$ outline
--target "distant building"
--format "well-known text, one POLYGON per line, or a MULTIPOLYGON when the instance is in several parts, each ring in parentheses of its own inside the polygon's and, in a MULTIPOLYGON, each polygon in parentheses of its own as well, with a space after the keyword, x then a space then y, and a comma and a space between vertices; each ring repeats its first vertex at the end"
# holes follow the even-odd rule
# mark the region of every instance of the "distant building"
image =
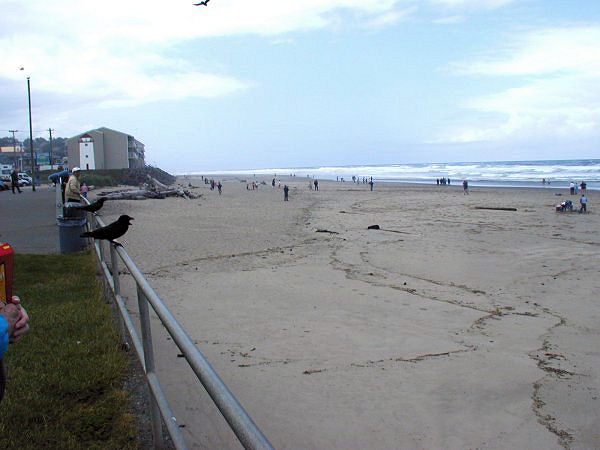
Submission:
POLYGON ((5 146, 1 146, 0 149, 0 153, 8 153, 12 154, 17 153, 23 153, 23 150, 20 144, 15 144, 17 145, 5 146))
POLYGON ((145 166, 144 144, 138 141, 131 135, 104 127, 100 127, 72 137, 66 140, 68 163, 69 168, 80 167, 85 170, 131 168, 140 168, 145 166))
POLYGON ((0 164, 7 164, 15 166, 18 168, 23 166, 23 157, 27 158, 27 156, 24 152, 20 144, 8 146, 0 146, 0 164))

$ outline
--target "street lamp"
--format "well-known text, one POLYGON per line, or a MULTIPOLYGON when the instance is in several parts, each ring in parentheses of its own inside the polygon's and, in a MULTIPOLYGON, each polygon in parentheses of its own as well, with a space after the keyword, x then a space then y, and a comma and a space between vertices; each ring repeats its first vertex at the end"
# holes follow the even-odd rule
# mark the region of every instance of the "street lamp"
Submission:
POLYGON ((29 120, 30 142, 30 146, 31 168, 33 182, 32 185, 32 190, 35 191, 35 167, 34 154, 33 145, 32 128, 31 105, 30 82, 30 78, 28 75, 27 80, 28 101, 29 109, 29 120))

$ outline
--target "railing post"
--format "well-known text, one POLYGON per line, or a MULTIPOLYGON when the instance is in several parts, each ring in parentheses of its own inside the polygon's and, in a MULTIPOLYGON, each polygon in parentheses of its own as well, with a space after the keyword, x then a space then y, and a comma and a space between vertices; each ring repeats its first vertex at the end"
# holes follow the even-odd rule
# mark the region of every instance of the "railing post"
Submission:
POLYGON ((120 285, 119 272, 117 255, 113 245, 110 245, 111 268, 112 280, 113 278, 114 294, 116 295, 120 295, 120 285))
POLYGON ((104 244, 104 240, 100 239, 98 240, 97 241, 99 246, 100 254, 100 261, 101 263, 104 262, 106 263, 105 252, 104 244))
POLYGON ((62 192, 60 179, 59 181, 55 186, 55 197, 56 217, 62 219, 63 217, 63 209, 62 192))
MULTIPOLYGON (((140 286, 136 282, 137 288, 137 294, 143 345, 146 373, 155 373, 155 367, 152 341, 150 315, 149 312, 148 301, 140 286)), ((150 388, 150 401, 151 417, 153 436, 154 448, 159 449, 164 448, 162 429, 162 425, 159 408, 150 388)))
MULTIPOLYGON (((110 245, 111 269, 112 278, 113 282, 113 286, 114 298, 121 294, 120 286, 120 282, 118 262, 118 257, 114 245, 110 245)), ((121 314, 117 314, 120 330, 121 336, 121 340, 122 348, 127 349, 130 347, 127 341, 127 336, 124 323, 124 320, 121 314)), ((117 309, 118 312, 118 306, 117 309)))

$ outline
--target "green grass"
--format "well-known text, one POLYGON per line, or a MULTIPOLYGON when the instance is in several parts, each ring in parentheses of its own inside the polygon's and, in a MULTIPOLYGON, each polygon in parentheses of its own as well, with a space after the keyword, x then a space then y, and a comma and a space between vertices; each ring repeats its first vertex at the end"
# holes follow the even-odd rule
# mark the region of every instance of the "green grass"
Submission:
POLYGON ((8 373, 6 393, 0 408, 0 448, 52 448, 69 449, 98 448, 107 449, 140 448, 136 418, 128 412, 128 394, 121 389, 129 370, 128 356, 118 349, 119 342, 110 307, 104 301, 96 275, 95 259, 90 252, 66 255, 15 255, 15 292, 21 299, 30 316, 31 331, 19 342, 11 345, 5 357, 8 373))

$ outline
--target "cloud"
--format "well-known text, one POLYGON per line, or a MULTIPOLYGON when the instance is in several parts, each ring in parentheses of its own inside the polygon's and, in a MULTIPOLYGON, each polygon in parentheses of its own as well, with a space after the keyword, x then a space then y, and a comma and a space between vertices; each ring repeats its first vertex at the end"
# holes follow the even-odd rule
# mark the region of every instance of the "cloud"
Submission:
POLYGON ((415 8, 408 8, 404 10, 398 10, 388 11, 378 15, 369 20, 366 24, 366 28, 370 28, 375 29, 387 27, 397 24, 408 19, 416 10, 415 8))
POLYGON ((191 2, 169 2, 154 0, 140 0, 91 2, 76 0, 45 1, 31 0, 25 2, 6 1, 0 23, 0 45, 4 62, 0 67, 0 103, 7 104, 6 91, 24 76, 17 68, 25 66, 37 90, 54 97, 61 96, 78 99, 66 103, 65 107, 73 108, 75 104, 100 107, 129 106, 164 100, 175 100, 191 97, 206 98, 236 94, 252 87, 254 83, 224 67, 215 71, 218 62, 198 62, 187 57, 181 48, 196 45, 200 48, 206 39, 230 36, 257 35, 267 37, 273 43, 291 42, 290 33, 348 26, 371 29, 394 26, 420 11, 427 15, 426 5, 433 5, 455 13, 463 9, 498 7, 507 4, 508 0, 431 0, 424 2, 413 0, 307 0, 300 2, 287 2, 279 0, 262 0, 259 4, 246 0, 215 0, 205 7, 194 7, 191 2))
POLYGON ((471 142, 512 138, 525 139, 538 139, 556 137, 584 137, 600 133, 600 94, 597 88, 600 78, 600 27, 583 26, 533 30, 516 36, 499 48, 492 49, 490 53, 473 62, 453 65, 457 74, 464 76, 492 77, 513 83, 513 87, 466 100, 462 106, 473 113, 469 120, 477 125, 458 125, 443 131, 436 142, 471 142))
POLYGON ((8 3, 0 23, 0 46, 3 50, 3 64, 0 68, 0 79, 16 81, 24 76, 17 68, 24 65, 36 83, 36 89, 57 94, 76 96, 100 106, 133 105, 162 100, 189 97, 212 97, 232 94, 251 87, 253 83, 222 71, 218 73, 199 63, 191 63, 178 53, 179 57, 172 56, 181 44, 200 43, 202 38, 250 34, 278 37, 285 33, 318 29, 336 25, 341 11, 365 22, 378 21, 380 26, 395 23, 402 15, 394 10, 395 0, 308 0, 301 2, 284 2, 277 0, 263 0, 259 4, 245 0, 215 1, 204 7, 194 7, 191 2, 172 2, 139 0, 91 2, 68 0, 49 2, 32 0, 25 3, 8 3))
POLYGON ((447 24, 454 24, 463 22, 466 20, 466 16, 457 15, 453 15, 451 16, 447 16, 436 19, 433 20, 433 23, 442 25, 447 24))
POLYGON ((429 0, 433 5, 440 6, 450 9, 450 8, 455 9, 459 8, 464 9, 494 9, 509 5, 516 0, 429 0))

